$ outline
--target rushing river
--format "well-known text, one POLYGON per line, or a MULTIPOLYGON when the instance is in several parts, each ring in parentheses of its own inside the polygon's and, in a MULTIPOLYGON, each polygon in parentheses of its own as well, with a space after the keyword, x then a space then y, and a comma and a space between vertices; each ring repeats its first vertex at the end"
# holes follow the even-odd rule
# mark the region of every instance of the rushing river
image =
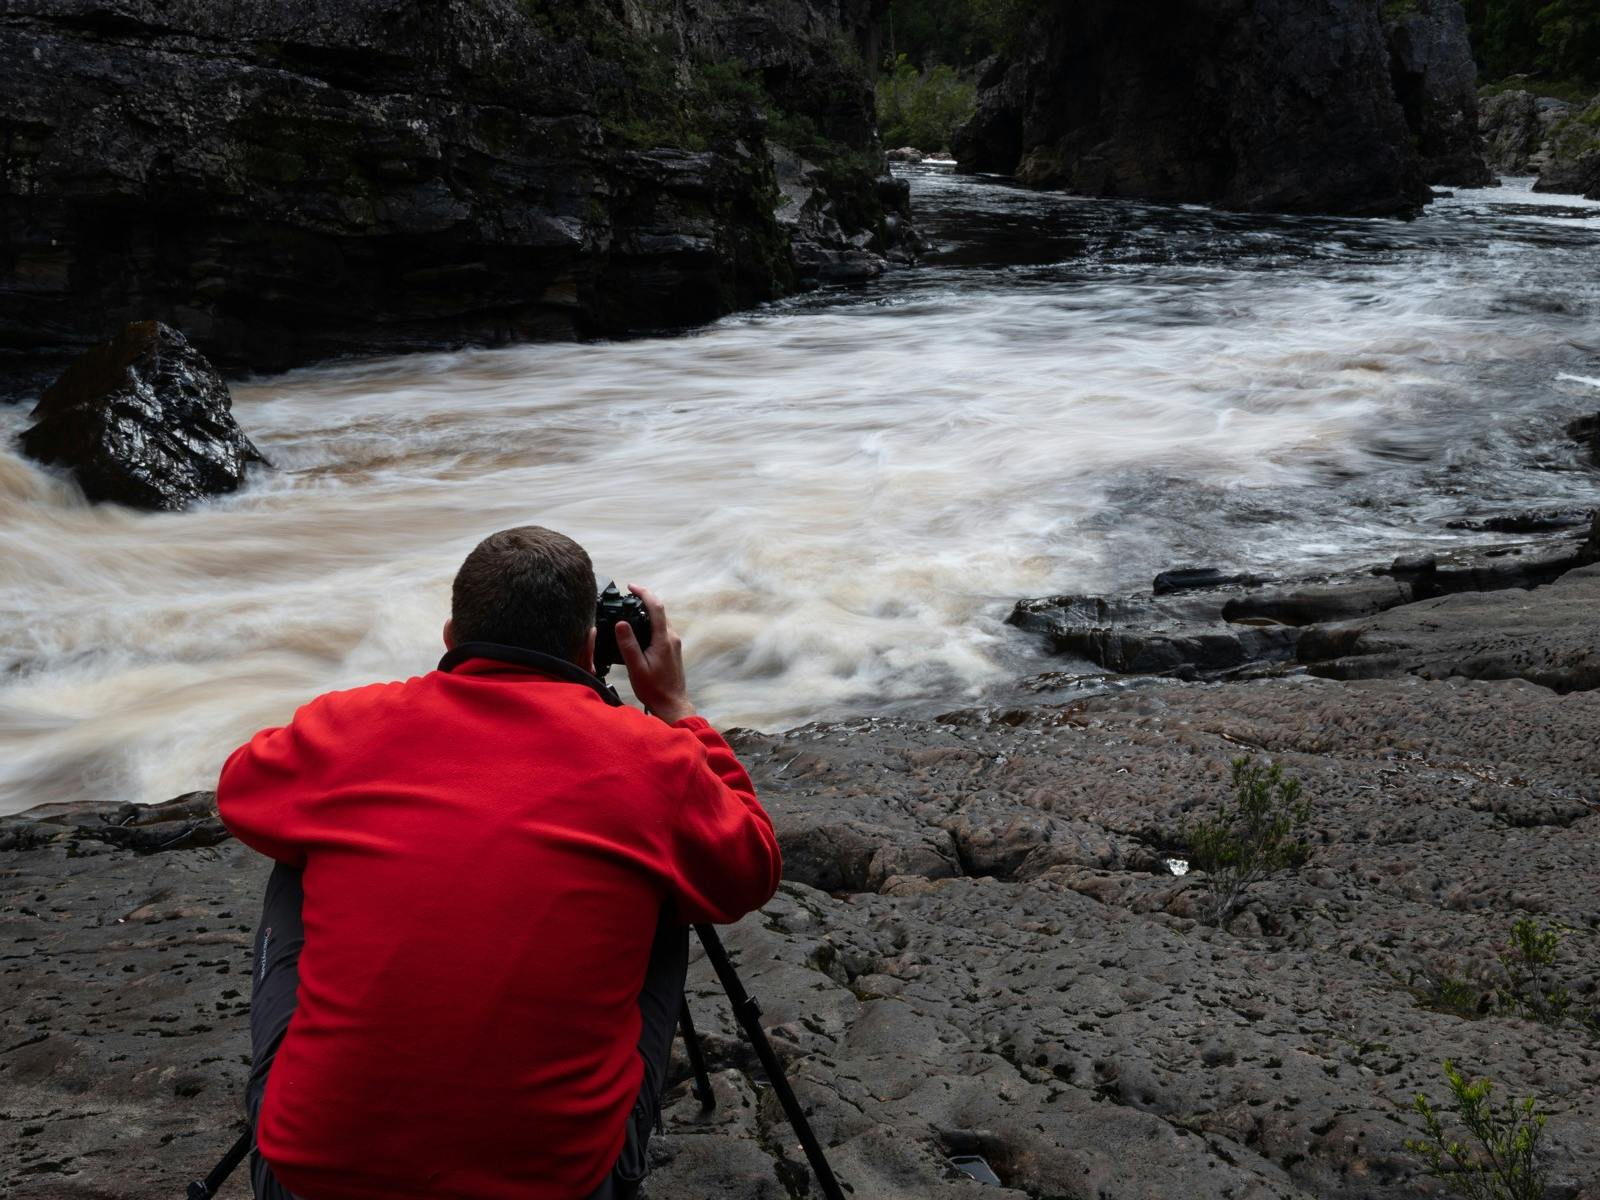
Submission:
POLYGON ((1001 622, 1019 595, 1140 586, 1160 567, 1203 562, 1286 572, 1482 538, 1446 527, 1462 517, 1595 503, 1595 480, 1560 434, 1566 420, 1600 406, 1600 204, 1508 187, 1442 198, 1416 223, 1246 216, 1037 193, 927 165, 909 169, 921 225, 938 246, 926 265, 858 289, 812 294, 681 337, 428 355, 308 370, 235 387, 237 418, 279 469, 257 475, 244 492, 181 515, 148 515, 86 505, 67 482, 14 453, 26 409, 0 409, 0 812, 77 797, 154 800, 210 784, 227 749, 320 691, 426 671, 436 659, 453 568, 483 533, 532 521, 567 531, 590 549, 600 575, 657 587, 685 634, 696 700, 716 722, 774 728, 851 712, 954 707, 1040 664, 1034 648, 1001 622))

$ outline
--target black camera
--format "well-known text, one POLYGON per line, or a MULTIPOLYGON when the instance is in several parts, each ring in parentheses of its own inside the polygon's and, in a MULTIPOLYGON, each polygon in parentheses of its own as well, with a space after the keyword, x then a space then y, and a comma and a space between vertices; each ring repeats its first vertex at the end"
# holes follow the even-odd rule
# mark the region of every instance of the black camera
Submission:
POLYGON ((615 627, 618 621, 627 621, 641 650, 648 649, 651 642, 652 628, 651 618, 642 601, 636 596, 620 592, 613 580, 601 593, 597 599, 596 622, 597 635, 594 656, 595 673, 603 678, 611 666, 623 660, 616 640, 615 627))

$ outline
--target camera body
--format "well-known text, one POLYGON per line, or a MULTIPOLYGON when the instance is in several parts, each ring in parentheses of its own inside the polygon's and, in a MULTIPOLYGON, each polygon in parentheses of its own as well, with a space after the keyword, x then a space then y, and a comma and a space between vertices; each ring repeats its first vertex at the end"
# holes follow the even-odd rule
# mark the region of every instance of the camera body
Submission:
POLYGON ((594 656, 595 674, 603 679, 611 666, 622 661, 615 633, 615 624, 620 621, 627 621, 641 649, 648 649, 651 642, 652 628, 651 618, 643 603, 637 596, 621 593, 614 582, 608 583, 597 599, 596 620, 596 642, 594 656))

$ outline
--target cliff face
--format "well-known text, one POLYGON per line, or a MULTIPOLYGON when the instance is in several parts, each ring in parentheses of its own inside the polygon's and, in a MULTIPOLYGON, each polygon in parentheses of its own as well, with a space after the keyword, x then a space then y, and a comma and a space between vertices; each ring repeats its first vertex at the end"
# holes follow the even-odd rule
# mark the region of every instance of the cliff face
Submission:
POLYGON ((1097 194, 1180 201, 1208 201, 1239 209, 1381 214, 1412 212, 1428 199, 1421 162, 1391 79, 1390 53, 1377 0, 1181 0, 1158 6, 1087 0, 1082 4, 1042 6, 1016 51, 989 63, 982 78, 978 112, 957 137, 955 151, 962 170, 1014 173, 1021 181, 1097 194))
POLYGON ((1384 5, 1393 89, 1416 145, 1426 181, 1464 186, 1486 186, 1494 180, 1485 162, 1478 126, 1477 80, 1465 16, 1460 0, 1402 0, 1384 5))
POLYGON ((178 327, 224 368, 282 368, 324 356, 533 337, 609 334, 695 323, 817 281, 877 272, 904 234, 905 192, 885 177, 872 119, 873 0, 788 0, 752 7, 730 0, 257 0, 13 0, 0 18, 0 370, 12 381, 37 377, 129 319, 160 318, 178 327))

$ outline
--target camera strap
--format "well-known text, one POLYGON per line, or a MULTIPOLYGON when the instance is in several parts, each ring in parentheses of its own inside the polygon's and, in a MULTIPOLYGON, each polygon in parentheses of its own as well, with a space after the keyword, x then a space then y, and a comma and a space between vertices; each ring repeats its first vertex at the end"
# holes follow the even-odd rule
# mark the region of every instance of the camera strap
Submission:
POLYGON ((439 660, 438 669, 447 672, 471 659, 485 659, 524 667, 591 688, 610 706, 621 706, 623 702, 614 688, 570 661, 546 654, 518 647, 486 642, 465 642, 451 649, 439 660))

